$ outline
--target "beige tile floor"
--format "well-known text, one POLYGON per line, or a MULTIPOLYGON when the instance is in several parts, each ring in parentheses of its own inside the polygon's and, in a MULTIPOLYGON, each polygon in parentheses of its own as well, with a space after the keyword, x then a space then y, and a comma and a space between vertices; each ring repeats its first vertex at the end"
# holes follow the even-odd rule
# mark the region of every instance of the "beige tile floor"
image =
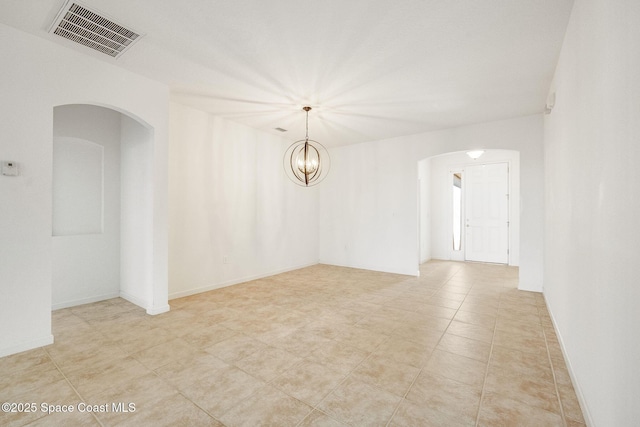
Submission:
POLYGON ((53 312, 54 345, 0 359, 0 399, 5 402, 37 404, 34 412, 0 413, 0 425, 103 425, 155 426, 160 425, 267 426, 581 426, 584 422, 542 295, 517 290, 517 269, 503 266, 433 261, 422 265, 420 278, 321 265, 171 301, 172 311, 154 317, 120 298, 53 312), (42 412, 42 405, 72 405, 74 413, 42 412), (135 405, 135 411, 117 412, 112 404, 135 405))

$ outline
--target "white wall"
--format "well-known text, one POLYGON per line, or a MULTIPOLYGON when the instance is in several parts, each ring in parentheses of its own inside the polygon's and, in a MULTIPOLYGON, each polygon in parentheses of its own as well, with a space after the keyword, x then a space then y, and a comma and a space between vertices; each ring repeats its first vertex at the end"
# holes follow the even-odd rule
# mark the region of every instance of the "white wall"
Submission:
POLYGON ((426 262, 432 258, 432 231, 431 227, 432 217, 432 206, 431 197, 432 199, 431 184, 432 179, 431 170, 431 159, 424 159, 418 162, 419 194, 419 209, 418 213, 419 223, 419 242, 420 264, 426 262))
MULTIPOLYGON (((431 158, 431 172, 429 178, 431 186, 431 196, 430 201, 432 237, 430 242, 432 258, 448 260, 452 258, 452 221, 451 170, 463 171, 465 167, 493 163, 499 163, 504 162, 509 164, 509 189, 510 193, 509 204, 510 223, 509 232, 509 265, 519 266, 520 240, 520 165, 518 152, 509 150, 488 150, 478 159, 474 161, 469 158, 465 152, 450 153, 431 158)), ((464 230, 462 230, 462 261, 464 258, 464 230)), ((463 173, 463 188, 465 178, 463 173)))
POLYGON ((416 157, 410 139, 400 138, 395 140, 371 142, 331 149, 332 163, 331 172, 319 187, 320 193, 320 262, 336 265, 414 275, 418 274, 419 257, 418 248, 417 161, 428 156, 416 157))
POLYGON ((128 112, 154 129, 153 174, 155 186, 152 191, 153 205, 153 298, 147 310, 160 310, 168 308, 166 300, 167 276, 167 151, 168 87, 37 37, 0 24, 0 39, 12 42, 0 44, 0 56, 12 59, 3 62, 0 72, 1 97, 0 102, 0 152, 3 160, 13 160, 20 165, 21 175, 17 177, 0 177, 0 193, 5 203, 0 203, 0 277, 2 281, 0 303, 0 356, 51 343, 52 229, 52 156, 53 108, 58 105, 75 104, 92 104, 113 107, 120 111, 128 112))
POLYGON ((318 203, 317 188, 303 188, 289 181, 283 170, 283 154, 291 141, 243 126, 192 108, 172 103, 170 129, 170 162, 169 166, 170 186, 169 290, 171 298, 192 294, 312 264, 318 263, 318 203))
POLYGON ((153 265, 154 261, 154 223, 148 219, 153 217, 153 150, 154 144, 152 131, 126 115, 120 115, 121 144, 120 157, 121 184, 120 191, 121 197, 120 228, 120 284, 119 293, 123 298, 148 309, 149 314, 155 314, 166 310, 168 290, 166 286, 162 289, 154 289, 153 265), (155 297, 158 302, 154 302, 155 297))
POLYGON ((62 236, 96 234, 103 232, 103 199, 104 195, 103 186, 105 159, 105 149, 103 145, 81 138, 53 136, 53 236, 62 236))
POLYGON ((332 170, 320 187, 320 261, 325 263, 414 275, 418 273, 419 264, 417 203, 418 161, 444 153, 477 149, 504 149, 520 151, 521 222, 520 245, 520 289, 542 291, 543 264, 542 259, 544 219, 543 203, 544 197, 542 140, 543 131, 542 114, 524 117, 336 148, 331 150, 332 170))
POLYGON ((636 426, 640 417, 640 311, 637 306, 640 299, 640 249, 640 197, 640 64, 640 3, 636 0, 583 0, 575 3, 551 90, 556 92, 555 109, 545 118, 546 214, 545 247, 545 296, 556 326, 588 423, 595 426, 636 426))
MULTIPOLYGON (((54 187, 53 210, 54 229, 52 247, 53 252, 52 265, 52 307, 56 309, 119 296, 120 283, 120 113, 106 108, 87 105, 66 105, 54 107, 53 138, 54 142, 53 183, 54 187), (100 176, 99 182, 92 183, 92 188, 87 188, 89 194, 81 194, 71 181, 59 182, 67 173, 72 181, 81 180, 84 185, 89 181, 78 176, 77 169, 87 165, 87 159, 69 159, 75 162, 65 162, 55 154, 58 150, 57 146, 70 137, 101 148, 102 155, 98 165, 90 165, 100 176), (97 195, 96 206, 90 206, 89 221, 82 220, 86 213, 82 212, 85 198, 97 195), (90 223, 99 225, 98 229, 92 227, 89 233, 77 229, 77 224, 90 223), (69 209, 55 209, 60 205, 69 209), (62 224, 55 226, 63 220, 62 224)), ((76 152, 78 147, 70 147, 76 152)))

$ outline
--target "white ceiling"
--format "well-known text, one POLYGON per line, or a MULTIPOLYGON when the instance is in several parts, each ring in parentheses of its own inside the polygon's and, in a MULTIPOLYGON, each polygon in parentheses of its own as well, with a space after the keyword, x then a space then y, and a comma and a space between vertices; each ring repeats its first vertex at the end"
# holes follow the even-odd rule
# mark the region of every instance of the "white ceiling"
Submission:
POLYGON ((80 0, 83 5, 103 13, 146 36, 118 60, 46 33, 65 0, 3 0, 0 4, 0 22, 56 42, 170 85, 174 100, 295 141, 304 136, 303 104, 313 105, 310 115, 310 137, 330 147, 542 112, 572 6, 574 0, 183 0, 80 0), (277 126, 290 130, 283 134, 274 130, 277 126))

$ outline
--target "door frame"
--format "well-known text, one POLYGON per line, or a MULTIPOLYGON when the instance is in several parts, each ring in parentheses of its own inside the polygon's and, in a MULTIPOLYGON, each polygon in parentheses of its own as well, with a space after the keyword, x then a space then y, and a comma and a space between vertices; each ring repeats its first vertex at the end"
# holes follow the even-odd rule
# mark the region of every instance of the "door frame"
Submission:
MULTIPOLYGON (((446 209, 447 227, 452 233, 453 227, 453 197, 450 188, 453 174, 462 172, 461 185, 462 190, 461 195, 461 210, 462 218, 465 219, 466 207, 466 193, 467 189, 465 183, 466 167, 475 166, 507 163, 507 185, 509 193, 509 200, 507 204, 509 227, 507 233, 507 239, 508 253, 506 265, 511 265, 512 245, 511 234, 512 214, 511 204, 512 190, 512 161, 507 159, 501 160, 481 162, 473 161, 467 162, 463 164, 453 164, 447 168, 448 175, 446 180, 447 186, 447 204, 446 209)), ((453 261, 472 262, 478 261, 466 261, 466 234, 463 223, 463 228, 461 232, 461 251, 454 251, 452 244, 449 248, 449 259, 453 261)))
MULTIPOLYGON (((493 161, 492 162, 472 163, 466 165, 466 167, 473 166, 471 167, 502 164, 506 164, 507 168, 506 186, 507 188, 507 200, 506 204, 507 214, 507 230, 506 234, 507 246, 507 255, 505 264, 501 262, 494 264, 510 265, 511 259, 511 213, 512 215, 511 208, 511 161, 493 161)), ((466 223, 469 219, 466 219, 466 203, 464 204, 462 214, 465 219, 465 224, 463 233, 465 237, 463 241, 466 243, 467 226, 466 223)), ((467 244, 463 248, 465 262, 482 262, 493 263, 489 261, 485 261, 467 260, 467 244)), ((463 188, 462 197, 465 202, 466 202, 468 188, 463 188)))

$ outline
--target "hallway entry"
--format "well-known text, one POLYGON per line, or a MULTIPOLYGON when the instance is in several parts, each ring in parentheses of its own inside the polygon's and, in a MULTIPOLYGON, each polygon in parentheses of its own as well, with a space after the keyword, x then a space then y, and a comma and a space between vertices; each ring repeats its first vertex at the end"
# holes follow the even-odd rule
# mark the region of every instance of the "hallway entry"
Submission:
POLYGON ((421 160, 418 164, 418 240, 420 263, 433 259, 491 263, 518 266, 520 254, 520 172, 519 153, 511 150, 487 149, 481 159, 472 160, 465 152, 449 153, 421 160))

